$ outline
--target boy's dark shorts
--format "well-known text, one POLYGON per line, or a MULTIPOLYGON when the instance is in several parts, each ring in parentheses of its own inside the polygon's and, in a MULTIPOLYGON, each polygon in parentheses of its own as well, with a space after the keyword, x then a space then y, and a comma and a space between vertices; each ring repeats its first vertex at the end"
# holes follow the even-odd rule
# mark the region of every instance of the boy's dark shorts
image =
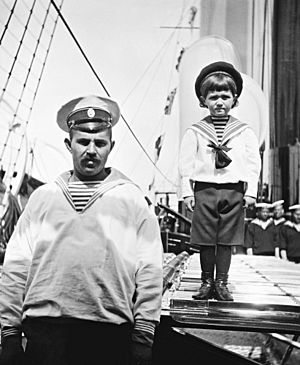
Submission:
POLYGON ((220 184, 201 182, 196 182, 194 187, 195 201, 195 205, 192 222, 191 235, 191 246, 197 246, 202 245, 213 246, 217 244, 228 245, 242 245, 244 241, 244 210, 243 206, 244 186, 244 182, 234 183, 220 184))

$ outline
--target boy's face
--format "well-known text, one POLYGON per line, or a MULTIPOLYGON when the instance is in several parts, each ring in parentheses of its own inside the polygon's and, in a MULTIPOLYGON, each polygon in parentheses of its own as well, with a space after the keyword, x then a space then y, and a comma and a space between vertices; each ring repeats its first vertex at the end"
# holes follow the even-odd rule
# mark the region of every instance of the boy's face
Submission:
POLYGON ((273 215, 275 219, 277 219, 281 218, 283 216, 284 212, 283 208, 281 207, 283 206, 276 206, 275 208, 274 206, 273 215))
POLYGON ((262 208, 258 210, 257 214, 258 218, 264 221, 266 221, 269 217, 270 213, 268 208, 262 208))
POLYGON ((209 91, 206 97, 203 101, 206 106, 208 107, 210 114, 210 115, 215 116, 224 117, 222 116, 227 116, 232 107, 233 104, 235 100, 235 98, 230 90, 224 90, 222 91, 209 91))
POLYGON ((300 222, 300 209, 296 209, 293 213, 294 222, 297 224, 299 224, 300 222))

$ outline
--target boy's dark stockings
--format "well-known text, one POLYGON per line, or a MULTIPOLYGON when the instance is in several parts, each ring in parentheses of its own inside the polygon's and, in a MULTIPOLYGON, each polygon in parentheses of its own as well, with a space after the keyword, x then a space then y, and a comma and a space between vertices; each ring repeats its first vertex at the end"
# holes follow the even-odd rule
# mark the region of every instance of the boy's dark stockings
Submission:
POLYGON ((202 272, 207 272, 211 273, 212 277, 214 277, 215 266, 216 268, 216 274, 221 273, 228 274, 229 268, 230 268, 232 251, 231 246, 224 245, 212 246, 204 246, 202 245, 200 249, 200 260, 201 268, 202 272))
POLYGON ((216 246, 201 246, 200 251, 200 261, 202 274, 201 276, 202 284, 197 294, 193 295, 193 299, 199 300, 216 299, 222 301, 233 301, 233 298, 227 287, 227 282, 229 267, 230 269, 232 251, 231 250, 231 246, 220 245, 216 246), (214 276, 215 266, 216 268, 216 277, 214 281, 214 276))

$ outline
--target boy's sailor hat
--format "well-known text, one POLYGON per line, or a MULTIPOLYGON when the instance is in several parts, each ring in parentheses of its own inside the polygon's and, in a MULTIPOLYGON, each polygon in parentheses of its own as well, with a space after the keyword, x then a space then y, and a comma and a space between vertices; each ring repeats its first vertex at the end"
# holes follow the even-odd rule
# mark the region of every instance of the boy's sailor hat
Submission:
POLYGON ((203 68, 197 78, 195 84, 195 91, 198 98, 199 100, 201 96, 201 87, 203 83, 209 76, 217 74, 223 74, 231 77, 234 81, 236 85, 237 91, 237 97, 239 97, 242 91, 243 85, 243 80, 241 74, 236 70, 232 64, 222 61, 219 61, 212 63, 203 68))
POLYGON ((94 122, 97 126, 96 130, 112 127, 117 123, 120 117, 120 110, 118 104, 110 98, 94 95, 76 98, 70 101, 61 107, 57 114, 57 122, 60 128, 66 132, 68 132, 72 129, 85 129, 83 125, 88 122, 94 122))
POLYGON ((255 208, 265 208, 269 209, 273 206, 271 204, 264 202, 259 202, 261 203, 256 203, 255 206, 255 208))
POLYGON ((285 200, 279 200, 272 203, 272 208, 273 208, 283 205, 284 201, 285 200))
POLYGON ((296 205, 291 206, 290 205, 289 210, 298 210, 299 209, 300 211, 300 204, 296 204, 296 205))

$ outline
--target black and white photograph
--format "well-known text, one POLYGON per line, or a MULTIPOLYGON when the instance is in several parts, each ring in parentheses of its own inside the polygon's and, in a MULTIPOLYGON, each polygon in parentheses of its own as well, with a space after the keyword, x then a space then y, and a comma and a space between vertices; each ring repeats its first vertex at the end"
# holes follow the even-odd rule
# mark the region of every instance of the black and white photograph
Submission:
POLYGON ((0 0, 0 365, 300 365, 300 2, 296 0, 0 0))

